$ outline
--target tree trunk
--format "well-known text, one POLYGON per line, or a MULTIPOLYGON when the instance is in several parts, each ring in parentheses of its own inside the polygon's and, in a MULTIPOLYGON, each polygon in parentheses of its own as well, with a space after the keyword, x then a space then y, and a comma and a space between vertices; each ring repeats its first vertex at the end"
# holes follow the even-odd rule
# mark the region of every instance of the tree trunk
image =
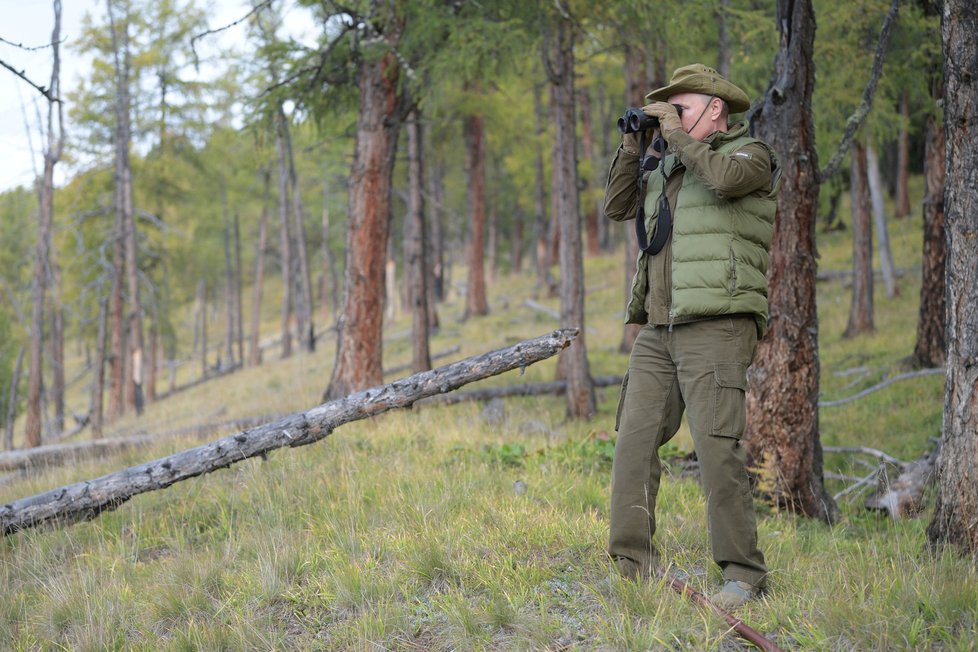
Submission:
POLYGON ((54 404, 54 414, 53 431, 59 435, 65 431, 65 394, 64 329, 64 308, 62 304, 61 285, 61 269, 57 259, 57 251, 52 243, 50 251, 52 256, 51 267, 50 324, 51 372, 52 379, 51 386, 51 393, 54 404))
POLYGON ((251 317, 251 337, 249 357, 249 366, 256 366, 261 364, 260 329, 265 259, 265 254, 267 246, 267 236, 270 178, 270 172, 266 167, 263 171, 264 183, 264 190, 262 208, 259 224, 259 232, 255 260, 255 271, 253 291, 253 299, 251 317))
POLYGON ((234 306, 233 268, 230 241, 232 236, 226 194, 225 192, 224 201, 224 220, 223 239, 225 263, 225 294, 224 298, 225 308, 225 352, 226 360, 219 366, 219 370, 229 369, 234 366, 234 327, 235 323, 234 306))
POLYGON ((324 324, 329 322, 327 311, 332 311, 334 317, 339 309, 338 292, 338 282, 335 258, 330 245, 330 218, 328 202, 329 194, 328 182, 324 180, 323 185, 323 206, 321 219, 322 231, 322 238, 321 251, 322 265, 320 289, 320 302, 322 314, 322 319, 324 324))
POLYGON ((279 108, 280 120, 287 157, 289 176, 289 188, 291 195, 292 220, 291 231, 294 238, 293 250, 295 261, 293 269, 295 282, 295 308, 299 345, 305 351, 310 352, 315 350, 315 337, 312 306, 311 278, 309 269, 303 215, 303 207, 296 169, 290 128, 281 106, 279 108))
POLYGON ((518 275, 522 274, 523 247, 524 227, 524 215, 523 208, 517 203, 514 209, 513 218, 513 229, 511 245, 510 267, 513 274, 518 275))
POLYGON ((147 402, 155 402, 157 398, 156 382, 160 359, 159 350, 159 313, 154 299, 153 308, 153 319, 149 329, 149 337, 150 341, 147 351, 145 382, 145 397, 147 402))
POLYGON ((6 407, 4 430, 4 449, 9 451, 14 449, 13 441, 14 425, 16 418, 16 409, 18 397, 18 388, 25 351, 24 347, 20 347, 8 390, 8 399, 6 407))
POLYGON ((206 379, 208 375, 207 356, 208 345, 207 336, 207 323, 208 319, 206 282, 203 279, 198 282, 195 307, 199 317, 200 347, 200 369, 201 379, 206 379))
MULTIPOLYGON (((581 89, 578 94, 581 111, 581 141, 584 159, 588 162, 590 168, 594 170, 599 167, 596 160, 595 148, 592 127, 592 117, 590 93, 588 89, 581 89)), ((601 252, 598 223, 600 218, 597 205, 594 201, 586 200, 586 230, 587 253, 588 257, 597 257, 601 252)), ((590 198, 593 179, 585 179, 583 195, 590 198)))
MULTIPOLYGON (((429 240, 431 247, 429 262, 431 283, 429 288, 435 299, 431 302, 433 314, 435 304, 444 301, 446 295, 444 274, 445 270, 444 245, 445 239, 442 219, 443 213, 444 190, 443 179, 444 175, 443 164, 429 166, 429 172, 427 176, 428 190, 431 201, 427 202, 429 223, 431 236, 429 240)), ((436 327, 437 317, 435 312, 435 320, 431 323, 432 327, 436 327)))
POLYGON ((371 388, 261 426, 249 429, 202 446, 109 474, 96 479, 66 486, 0 506, 0 525, 4 536, 22 530, 53 522, 65 524, 92 519, 142 493, 166 488, 178 482, 214 471, 282 447, 296 447, 316 443, 345 423, 378 415, 390 410, 407 407, 424 398, 456 389, 460 386, 514 369, 524 367, 552 356, 568 345, 575 336, 574 332, 556 331, 551 334, 405 378, 386 385, 371 388))
POLYGON ((905 87, 901 96, 900 112, 903 119, 899 132, 898 145, 895 207, 894 218, 900 218, 909 215, 910 211, 909 188, 909 128, 910 120, 909 97, 908 91, 905 87))
POLYGON ((408 302, 412 315, 412 371, 417 373, 431 369, 431 359, 429 347, 429 321, 427 279, 425 214, 423 197, 424 177, 422 163, 422 138, 419 113, 416 108, 409 114, 407 122, 408 159, 408 209, 405 218, 406 229, 404 263, 408 302))
MULTIPOLYGON (((276 124, 276 141, 278 172, 278 209, 280 221, 280 261, 282 278, 283 294, 281 312, 281 337, 282 343, 281 358, 285 359, 291 356, 292 352, 291 323, 294 303, 293 294, 294 263, 291 248, 292 238, 290 232, 288 204, 288 175, 285 151, 285 147, 281 126, 276 124)), ((278 116, 275 122, 280 122, 282 118, 278 116)))
POLYGON ((779 196, 768 275, 770 324, 766 335, 759 344, 749 373, 750 389, 747 396, 748 422, 744 440, 749 467, 769 469, 776 480, 775 497, 781 504, 803 514, 831 522, 839 516, 838 508, 824 486, 817 402, 819 389, 818 324, 815 297, 815 227, 818 192, 818 167, 811 102, 814 83, 813 50, 815 19, 811 0, 777 0, 777 27, 781 41, 768 91, 752 120, 757 134, 773 146, 783 164, 782 187, 779 196))
POLYGON ((560 19, 555 27, 556 35, 551 52, 552 75, 551 80, 551 118, 555 126, 553 183, 554 217, 559 221, 561 325, 565 329, 578 329, 580 334, 577 342, 561 354, 561 365, 567 381, 567 416, 573 419, 591 419, 595 410, 595 395, 589 367, 585 335, 584 280, 577 164, 574 77, 574 25, 569 19, 560 19))
POLYGON ((484 251, 485 245, 485 177, 484 164, 485 160, 483 120, 481 115, 473 114, 464 118, 464 136, 466 152, 466 174, 468 181, 468 206, 469 222, 468 255, 468 278, 465 311, 463 319, 488 314, 489 310, 486 293, 484 251))
POLYGON ((718 59, 717 68, 718 73, 725 78, 729 79, 730 65, 731 56, 729 39, 727 27, 727 18, 730 4, 730 0, 720 0, 716 11, 718 42, 718 51, 717 55, 718 59))
POLYGON ((236 211, 233 217, 234 256, 235 262, 233 278, 234 282, 235 322, 235 331, 238 353, 237 358, 240 365, 244 367, 244 344, 243 321, 243 283, 242 258, 239 215, 236 211))
MULTIPOLYGON (((535 211, 535 218, 534 225, 536 248, 537 288, 541 290, 546 288, 549 294, 554 284, 550 271, 547 252, 548 232, 548 217, 546 212, 544 166, 542 143, 542 139, 538 138, 534 161, 535 183, 534 203, 535 211)), ((542 87, 538 84, 534 84, 534 114, 537 118, 537 137, 546 131, 543 124, 542 87)))
POLYGON ((927 530, 928 539, 933 546, 954 545, 978 561, 978 485, 975 481, 975 461, 978 457, 978 358, 978 268, 975 264, 975 235, 978 230, 978 136, 973 119, 978 100, 978 86, 974 73, 978 68, 978 50, 975 39, 978 28, 978 7, 969 0, 945 0, 942 21, 945 84, 944 105, 946 156, 945 218, 947 238, 947 354, 943 435, 937 466, 937 497, 933 518, 927 530))
MULTIPOLYGON (((918 368, 930 368, 944 366, 946 359, 946 311, 945 278, 946 254, 944 205, 946 150, 944 129, 932 115, 927 121, 925 129, 925 143, 923 219, 924 223, 922 269, 922 280, 916 342, 912 358, 913 365, 918 368)), ((934 94, 940 94, 939 85, 934 94)))
POLYGON ((873 310, 872 230, 868 184, 866 148, 858 141, 853 143, 851 173, 852 219, 853 247, 853 279, 850 314, 848 324, 842 337, 849 338, 874 331, 873 310))
POLYGON ((867 144, 866 153, 868 186, 871 200, 873 221, 875 225, 878 243, 878 250, 885 291, 887 298, 893 298, 899 295, 899 287, 897 282, 895 265, 890 244, 884 203, 883 188, 876 151, 871 145, 867 144))
POLYGON ((488 220, 488 265, 489 279, 494 282, 496 280, 498 272, 498 237, 499 233, 498 224, 498 190, 496 190, 494 198, 490 205, 488 220))
MULTIPOLYGON (((626 46, 624 60, 625 94, 624 102, 626 107, 643 106, 647 73, 645 69, 645 58, 643 52, 638 48, 626 46)), ((630 229, 626 229, 624 253, 624 301, 626 306, 631 297, 631 287, 635 272, 639 249, 636 238, 629 233, 630 229)), ((619 351, 626 354, 630 353, 641 326, 637 324, 623 324, 622 337, 619 347, 619 351)), ((654 81, 654 85, 662 79, 654 81)))
POLYGON ((395 160, 397 137, 401 122, 401 99, 398 94, 398 65, 392 51, 376 60, 364 59, 358 74, 360 88, 356 146, 350 184, 343 308, 338 325, 336 357, 331 380, 324 394, 324 400, 334 399, 380 383, 382 379, 382 325, 384 298, 384 273, 390 218, 391 177, 395 160))
POLYGON ((99 305, 95 358, 94 365, 94 378, 92 388, 90 423, 91 423, 91 435, 93 439, 100 439, 103 434, 103 405, 105 356, 106 352, 107 308, 106 299, 101 299, 99 305))

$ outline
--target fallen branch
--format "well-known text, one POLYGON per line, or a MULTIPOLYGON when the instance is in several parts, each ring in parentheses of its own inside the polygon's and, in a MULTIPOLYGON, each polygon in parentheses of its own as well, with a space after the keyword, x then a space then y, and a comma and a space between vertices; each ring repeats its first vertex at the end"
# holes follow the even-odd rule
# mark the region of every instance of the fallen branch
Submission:
MULTIPOLYGON (((440 405, 449 405, 471 401, 488 401, 498 398, 521 396, 559 395, 565 392, 567 385, 566 381, 555 381, 546 383, 528 383, 457 392, 429 398, 418 402, 417 406, 440 405)), ((591 379, 595 387, 604 387, 622 384, 622 376, 601 376, 591 379)))
POLYGON ((536 311, 547 315, 559 321, 560 319, 560 314, 557 310, 550 308, 531 299, 528 298, 524 300, 523 305, 536 311))
POLYGON ((823 452, 834 453, 852 453, 868 455, 897 466, 902 469, 906 463, 883 452, 873 448, 860 446, 852 447, 830 446, 823 446, 823 452))
POLYGON ((895 376, 864 390, 854 395, 840 399, 829 401, 819 401, 818 407, 833 407, 845 404, 856 400, 886 387, 896 382, 913 378, 932 375, 945 374, 944 368, 931 368, 900 374, 895 376))
POLYGON ((698 605, 712 611, 720 616, 731 626, 732 630, 764 652, 782 652, 781 648, 773 642, 725 610, 713 603, 703 595, 681 580, 666 572, 664 576, 665 583, 684 597, 689 599, 698 605))
POLYGON ((206 423, 155 434, 145 433, 123 437, 116 437, 63 444, 54 444, 0 453, 0 471, 9 471, 61 465, 83 459, 122 452, 135 448, 151 445, 164 438, 177 437, 200 437, 210 435, 216 430, 230 428, 239 430, 257 426, 282 417, 278 415, 265 415, 215 423, 206 423))
POLYGON ((877 467, 869 474, 863 478, 859 478, 851 485, 833 496, 833 500, 837 501, 841 498, 846 496, 854 492, 862 487, 867 487, 879 476, 881 468, 877 467))
POLYGON ((577 330, 561 330, 499 350, 470 358, 434 370, 413 375, 395 382, 366 390, 321 405, 305 412, 293 414, 274 422, 235 434, 201 446, 87 481, 76 483, 11 502, 0 507, 0 522, 4 536, 20 530, 48 523, 66 524, 95 518, 104 511, 114 509, 136 495, 168 487, 175 483, 214 471, 285 446, 295 447, 314 443, 328 436, 337 427, 349 422, 374 416, 392 409, 408 407, 420 399, 451 391, 465 384, 514 369, 524 367, 557 354, 569 345, 577 335, 577 330))

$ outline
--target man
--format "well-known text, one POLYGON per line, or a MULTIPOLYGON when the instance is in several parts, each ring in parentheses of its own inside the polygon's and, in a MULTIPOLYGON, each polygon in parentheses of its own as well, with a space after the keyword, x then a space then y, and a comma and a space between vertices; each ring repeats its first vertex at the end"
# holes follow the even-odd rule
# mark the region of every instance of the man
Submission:
POLYGON ((622 221, 642 216, 635 226, 641 247, 625 322, 643 324, 634 344, 619 403, 616 427, 618 433, 613 470, 609 554, 624 578, 650 577, 659 557, 651 539, 655 531, 655 505, 661 471, 658 449, 677 433, 685 409, 701 471, 713 557, 723 572, 724 586, 711 599, 726 610, 738 607, 764 590, 767 571, 758 542, 741 438, 746 424, 746 371, 767 322, 767 268, 780 174, 778 159, 770 146, 749 136, 746 125, 728 126, 728 114, 746 111, 750 104, 745 92, 707 66, 696 64, 676 69, 669 84, 648 94, 644 114, 657 118, 660 128, 648 135, 626 133, 609 172, 604 211, 611 220, 622 221), (659 140, 644 168, 645 182, 639 186, 640 143, 659 140))

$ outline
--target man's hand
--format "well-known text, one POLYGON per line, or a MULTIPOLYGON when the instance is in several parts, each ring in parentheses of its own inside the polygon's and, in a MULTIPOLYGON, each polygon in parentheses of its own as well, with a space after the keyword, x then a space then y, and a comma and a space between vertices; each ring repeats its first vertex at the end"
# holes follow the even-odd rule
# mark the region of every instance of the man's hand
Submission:
MULTIPOLYGON (((641 134, 637 132, 633 132, 623 134, 622 139, 622 149, 630 154, 644 156, 645 152, 640 152, 640 138, 641 134)), ((649 130, 645 132, 645 143, 647 148, 651 145, 658 134, 658 130, 649 130)), ((656 152, 652 153, 657 157, 660 155, 656 152)))
POLYGON ((657 102, 643 107, 643 111, 648 115, 658 118, 662 135, 667 141, 671 140, 671 135, 677 131, 684 131, 682 125, 681 120, 675 107, 671 104, 664 102, 657 102))

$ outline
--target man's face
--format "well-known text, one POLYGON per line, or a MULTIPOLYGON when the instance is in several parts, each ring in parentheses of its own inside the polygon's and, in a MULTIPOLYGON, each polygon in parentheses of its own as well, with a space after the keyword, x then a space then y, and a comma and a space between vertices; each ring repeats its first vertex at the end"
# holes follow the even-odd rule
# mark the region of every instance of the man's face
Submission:
POLYGON ((676 104, 683 107, 681 122, 684 130, 695 139, 701 141, 714 132, 718 130, 719 107, 720 101, 707 95, 692 93, 681 93, 669 97, 667 101, 671 104, 676 104))

